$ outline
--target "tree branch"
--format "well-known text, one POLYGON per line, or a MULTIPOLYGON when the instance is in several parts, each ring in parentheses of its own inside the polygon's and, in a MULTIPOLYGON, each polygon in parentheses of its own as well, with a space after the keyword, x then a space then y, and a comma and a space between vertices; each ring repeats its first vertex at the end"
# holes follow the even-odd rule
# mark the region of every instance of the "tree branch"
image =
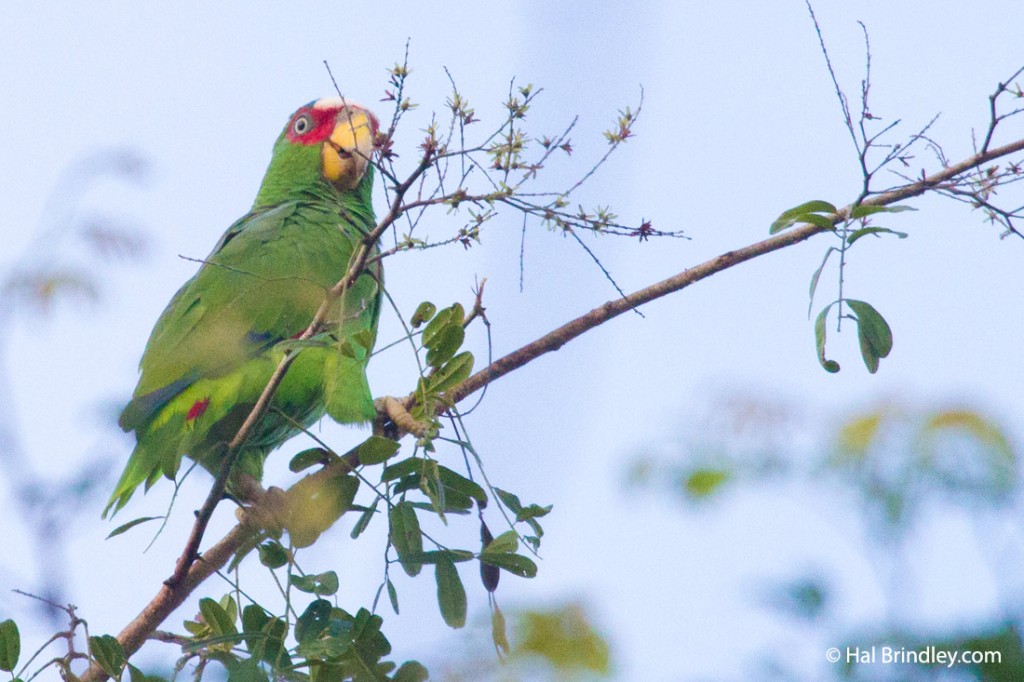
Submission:
MULTIPOLYGON (((727 252, 659 282, 603 304, 494 362, 476 373, 447 395, 457 403, 501 377, 519 368, 627 311, 685 288, 703 279, 747 261, 804 241, 820 233, 833 231, 828 228, 805 224, 788 230, 770 238, 727 252)), ((132 656, 170 614, 183 603, 195 588, 225 564, 253 531, 239 523, 224 538, 185 567, 180 580, 163 585, 157 595, 118 636, 127 657, 132 656)), ((862 205, 885 206, 955 183, 959 176, 993 160, 1024 150, 1024 138, 1003 146, 983 151, 922 179, 866 199, 862 205)), ((348 273, 332 290, 333 296, 341 295, 364 267, 376 240, 401 213, 403 190, 396 194, 388 214, 364 239, 348 273)), ((322 476, 348 470, 359 463, 353 457, 346 457, 331 471, 320 471, 311 476, 322 476)), ((325 318, 329 305, 326 301, 303 336, 307 337, 315 333, 325 318)), ((108 678, 94 663, 80 679, 84 682, 97 682, 108 678)), ((838 210, 831 218, 833 226, 848 219, 851 206, 838 210)), ((430 164, 422 164, 416 173, 398 188, 407 190, 430 164)), ((264 394, 267 404, 276 384, 271 380, 264 394)), ((231 446, 243 441, 247 432, 244 425, 231 446)), ((281 377, 287 368, 283 362, 279 368, 281 377)), ((257 407, 249 417, 258 418, 257 407)), ((405 402, 410 403, 415 397, 408 396, 405 402)))
MULTIPOLYGON (((454 402, 458 402, 495 380, 549 352, 557 350, 569 341, 621 314, 649 302, 680 290, 712 275, 754 258, 800 242, 829 229, 806 224, 791 229, 772 237, 736 250, 727 252, 659 282, 617 299, 609 301, 494 362, 470 377, 448 395, 454 402)), ((871 197, 863 201, 862 205, 885 206, 920 195, 953 182, 962 174, 995 159, 1024 150, 1024 138, 1003 146, 976 154, 961 162, 920 180, 871 197)), ((842 209, 832 217, 832 226, 847 220, 851 206, 842 209)))

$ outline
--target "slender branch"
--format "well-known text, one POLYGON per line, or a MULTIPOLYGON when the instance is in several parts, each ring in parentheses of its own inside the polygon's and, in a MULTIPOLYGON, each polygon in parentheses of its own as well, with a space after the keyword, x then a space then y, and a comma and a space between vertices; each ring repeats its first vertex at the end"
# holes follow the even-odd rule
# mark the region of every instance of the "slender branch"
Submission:
POLYGON ((985 138, 981 146, 980 151, 987 151, 991 142, 997 126, 1001 121, 1020 112, 1020 108, 1008 114, 1000 115, 997 112, 997 103, 1000 96, 1004 93, 1008 91, 1008 85, 1021 75, 1024 71, 1024 67, 1021 67, 1008 78, 1006 82, 1000 82, 995 91, 989 96, 990 122, 986 132, 985 138))
MULTIPOLYGON (((470 377, 449 394, 449 398, 458 402, 497 379, 547 353, 559 349, 566 343, 614 317, 649 302, 680 290, 710 276, 751 259, 800 242, 829 229, 806 224, 783 232, 775 236, 739 249, 727 252, 664 280, 617 299, 609 301, 494 362, 470 377)), ((912 183, 866 199, 860 205, 885 206, 920 195, 954 181, 960 175, 992 160, 1024 150, 1024 138, 1006 145, 976 154, 963 161, 912 183)), ((832 225, 846 220, 849 214, 849 206, 832 215, 832 225)))

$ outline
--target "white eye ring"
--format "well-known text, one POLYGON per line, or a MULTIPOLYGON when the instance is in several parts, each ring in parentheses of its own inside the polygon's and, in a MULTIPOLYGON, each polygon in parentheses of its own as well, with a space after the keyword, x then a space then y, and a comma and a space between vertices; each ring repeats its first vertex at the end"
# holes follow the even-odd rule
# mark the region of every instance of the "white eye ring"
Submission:
POLYGON ((293 123, 292 128, 293 132, 297 135, 302 135, 307 133, 311 129, 312 123, 308 114, 304 114, 298 117, 293 123))

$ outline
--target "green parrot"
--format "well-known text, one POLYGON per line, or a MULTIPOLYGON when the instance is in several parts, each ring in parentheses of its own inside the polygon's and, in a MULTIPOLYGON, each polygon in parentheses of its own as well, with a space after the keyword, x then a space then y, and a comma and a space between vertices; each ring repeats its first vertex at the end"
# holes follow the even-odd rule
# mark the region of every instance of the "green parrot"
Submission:
POLYGON ((379 122, 368 110, 337 98, 324 98, 296 110, 274 145, 272 157, 252 209, 225 232, 196 274, 179 289, 156 322, 140 362, 141 379, 118 421, 124 431, 134 431, 137 442, 103 515, 121 510, 141 483, 148 490, 162 475, 173 480, 185 455, 217 475, 230 442, 245 420, 286 352, 297 354, 274 396, 270 408, 240 449, 227 489, 241 472, 260 479, 267 454, 326 414, 339 423, 363 423, 373 420, 375 411, 365 372, 376 335, 383 282, 379 261, 369 265, 329 312, 323 332, 307 340, 295 340, 306 330, 330 289, 347 274, 354 251, 375 223, 372 207, 373 166, 369 163, 379 122))

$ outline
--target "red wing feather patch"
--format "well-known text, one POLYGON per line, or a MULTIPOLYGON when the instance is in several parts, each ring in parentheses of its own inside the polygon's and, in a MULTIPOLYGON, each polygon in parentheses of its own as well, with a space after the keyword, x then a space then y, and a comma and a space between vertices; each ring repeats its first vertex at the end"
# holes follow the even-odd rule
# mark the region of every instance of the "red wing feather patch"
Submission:
POLYGON ((195 402, 189 409, 186 416, 186 422, 191 422, 203 415, 209 406, 210 398, 207 397, 195 402))

